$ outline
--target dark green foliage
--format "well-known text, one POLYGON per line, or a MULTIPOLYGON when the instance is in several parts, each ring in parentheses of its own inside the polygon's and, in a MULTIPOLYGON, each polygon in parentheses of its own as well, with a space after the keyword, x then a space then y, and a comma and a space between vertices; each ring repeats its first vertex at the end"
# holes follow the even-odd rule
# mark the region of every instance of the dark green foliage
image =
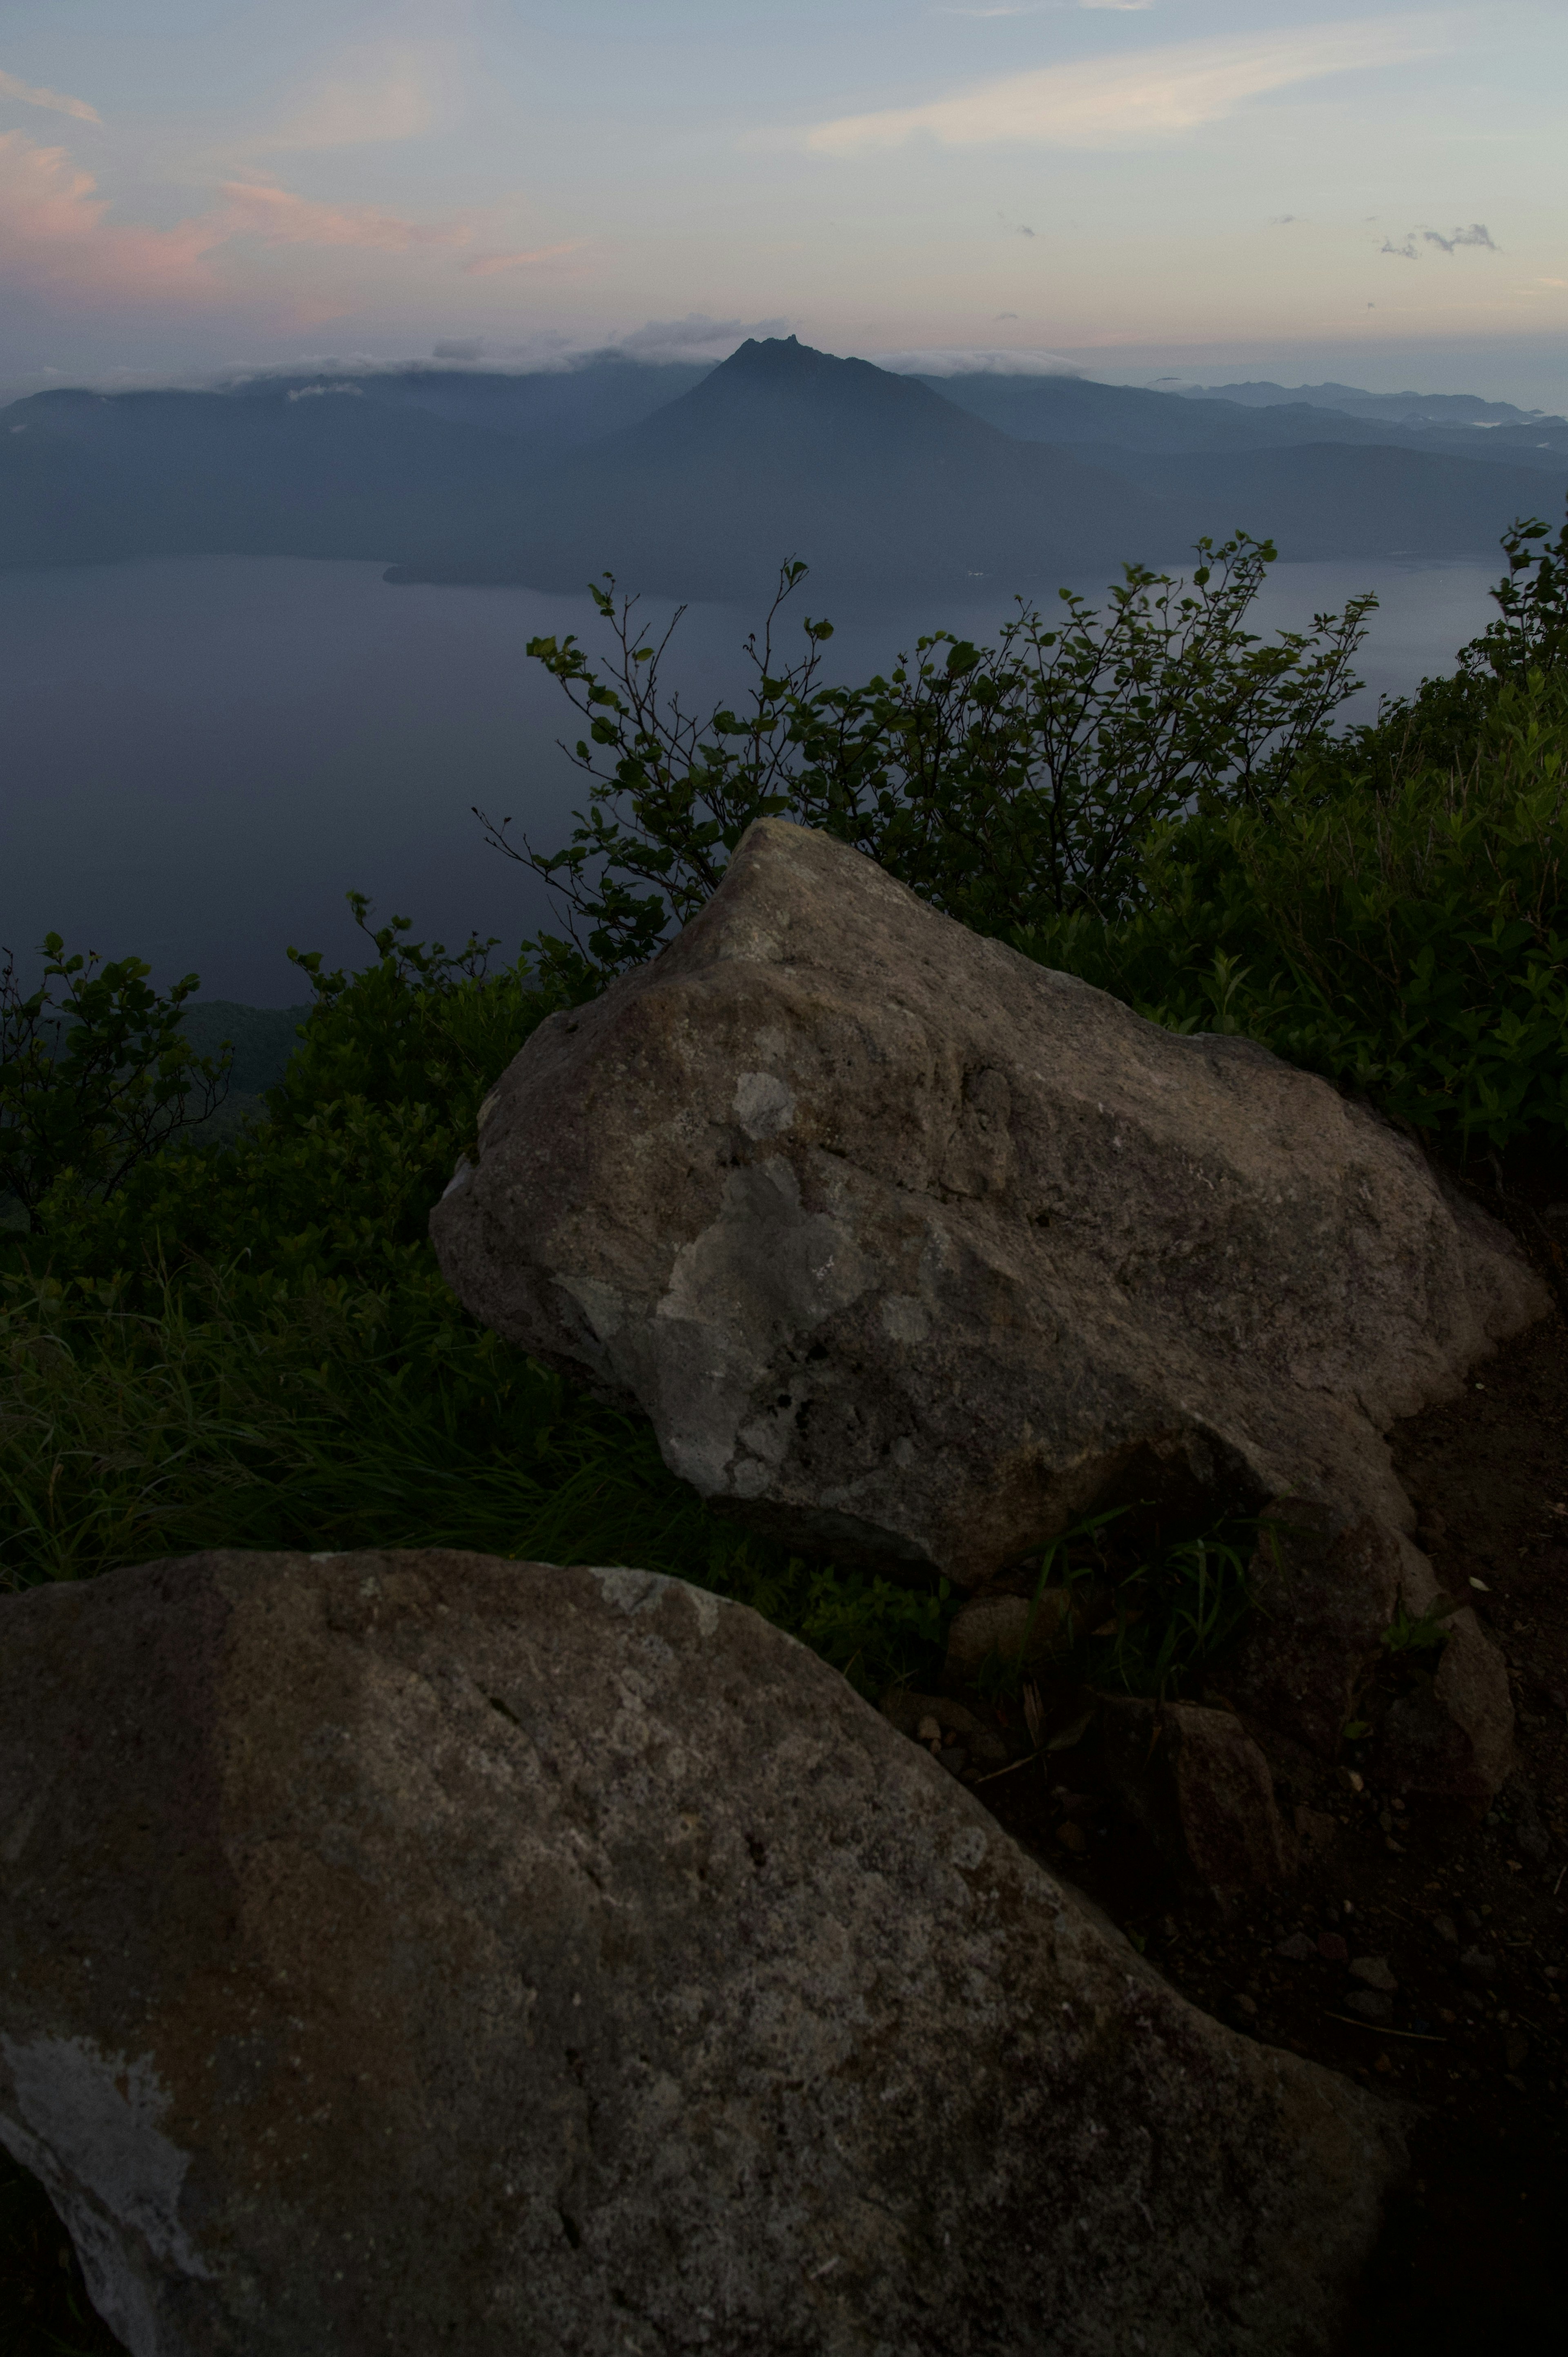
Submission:
POLYGON ((1382 1641, 1385 1650, 1392 1654, 1441 1650, 1446 1643, 1450 1633, 1445 1622, 1461 1608, 1455 1598, 1440 1598, 1423 1616, 1412 1617, 1402 1602, 1397 1607, 1394 1620, 1384 1632, 1382 1641))
POLYGON ((1247 1568, 1257 1535, 1255 1527, 1232 1523, 1172 1545, 1137 1567, 1119 1584, 1105 1635, 1090 1635, 1083 1663, 1085 1682, 1096 1687, 1118 1686, 1133 1694, 1174 1699, 1200 1681, 1245 1621, 1250 1604, 1247 1568))
POLYGON ((110 1193, 187 1123, 209 1115, 227 1090, 228 1057, 199 1057, 183 1036, 181 1013, 199 979, 188 974, 164 996, 147 987, 148 964, 134 957, 104 964, 94 955, 67 954, 60 935, 50 933, 42 945, 43 976, 30 993, 19 983, 12 952, 0 952, 0 1190, 17 1200, 35 1227, 43 1197, 67 1171, 89 1190, 110 1193))
POLYGON ((536 1024, 564 1000, 519 965, 489 971, 487 944, 420 946, 398 920, 370 934, 374 960, 351 977, 299 957, 317 998, 265 1119, 223 1146, 187 1141, 145 1162, 108 1199, 64 1178, 41 1209, 38 1238, 14 1241, 0 1287, 0 1569, 14 1586, 209 1546, 454 1545, 556 1562, 629 1562, 689 1578, 746 1601, 796 1631, 869 1692, 929 1661, 950 1610, 944 1598, 800 1563, 712 1512, 663 1466, 648 1424, 600 1405, 469 1320, 440 1279, 426 1236, 427 1212, 473 1138, 481 1099, 536 1024))
POLYGON ((1115 1690, 1173 1700, 1197 1689, 1244 1623, 1251 1603, 1248 1567, 1262 1526, 1235 1517, 1192 1536, 1163 1538, 1158 1533, 1142 1533, 1148 1544, 1129 1542, 1126 1507, 1079 1519, 1042 1551, 1029 1619, 1015 1651, 997 1655, 983 1668, 980 1684, 988 1694, 1015 1694, 1028 1682, 1031 1637, 1048 1589, 1066 1589, 1072 1599, 1077 1635, 1052 1658, 1051 1677, 1077 1692, 1115 1690))
POLYGON ((793 665, 774 662, 773 626, 806 568, 787 565, 761 640, 747 642, 756 674, 750 711, 693 715, 661 691, 659 668, 670 644, 639 642, 634 601, 615 602, 613 583, 593 593, 620 647, 610 677, 594 672, 575 639, 530 641, 589 724, 573 756, 593 782, 570 846, 551 856, 510 845, 508 821, 487 824, 491 841, 524 862, 563 896, 577 946, 606 969, 639 962, 710 897, 746 825, 765 814, 822 828, 867 854, 950 916, 990 933, 1091 910, 1108 919, 1137 897, 1141 857, 1151 833, 1197 800, 1206 810, 1266 805, 1357 683, 1349 666, 1375 600, 1368 596, 1267 645, 1242 626, 1274 549, 1240 534, 1219 549, 1202 541, 1190 583, 1130 565, 1101 614, 1065 589, 1054 622, 1025 605, 992 649, 939 632, 918 640, 915 656, 857 689, 820 685, 817 676, 831 625, 805 620, 806 651, 793 665))
POLYGON ((950 914, 1112 992, 1170 1028, 1241 1032, 1374 1102, 1453 1155, 1561 1137, 1568 1125, 1568 916, 1563 886, 1568 743, 1568 535, 1530 520, 1508 533, 1496 621, 1459 655, 1455 671, 1334 738, 1325 723, 1354 684, 1349 667, 1371 600, 1265 646, 1242 627, 1273 549, 1242 535, 1202 557, 1190 587, 1132 565, 1101 617, 1067 593, 1057 630, 1026 609, 991 650, 934 633, 886 677, 853 691, 817 684, 827 623, 808 620, 798 663, 774 662, 772 625, 803 568, 789 565, 759 644, 751 709, 693 716, 660 687, 667 644, 639 643, 633 606, 596 592, 621 649, 609 677, 595 673, 574 640, 532 642, 590 726, 575 756, 594 782, 572 845, 555 855, 515 851, 562 894, 575 950, 546 942, 562 975, 637 961, 704 902, 753 817, 778 814, 837 834, 950 914))
MULTIPOLYGON (((1563 1138, 1568 1125, 1568 677, 1557 671, 1488 684, 1462 753, 1444 765, 1428 757, 1419 725, 1408 728, 1413 752, 1396 750, 1380 777, 1327 762, 1305 771, 1270 811, 1196 814, 1155 841, 1145 864, 1144 905, 1116 924, 1084 917, 1015 931, 1014 943, 1047 964, 1069 968, 1175 1029, 1243 1032, 1413 1126, 1450 1155, 1563 1138)), ((1404 708, 1388 725, 1408 733, 1404 708)))

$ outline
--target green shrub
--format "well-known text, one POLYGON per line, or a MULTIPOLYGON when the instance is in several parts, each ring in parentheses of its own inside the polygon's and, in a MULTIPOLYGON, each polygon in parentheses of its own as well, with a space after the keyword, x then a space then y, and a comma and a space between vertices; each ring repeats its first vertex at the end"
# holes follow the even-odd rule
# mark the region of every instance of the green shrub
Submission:
POLYGON ((148 988, 149 965, 134 957, 105 964, 93 954, 68 954, 60 936, 50 932, 41 946, 42 975, 31 992, 21 986, 12 952, 0 951, 0 1196, 10 1196, 35 1227, 44 1195, 68 1172, 89 1189, 110 1193, 186 1124, 210 1115, 226 1092, 229 1056, 199 1057, 182 1035, 182 1014, 199 978, 188 974, 165 996, 148 988))
POLYGON ((1069 968, 1175 1029, 1240 1032, 1372 1101, 1451 1152, 1563 1138, 1568 1116, 1568 677, 1540 673, 1490 688, 1462 762, 1394 761, 1380 782, 1307 768, 1269 810, 1197 814, 1157 837, 1145 861, 1144 906, 1117 923, 1079 917, 1015 932, 1014 943, 1048 964, 1069 968))
POLYGON ((710 897, 746 827, 765 814, 821 827, 872 856, 949 915, 990 933, 1086 909, 1108 917, 1137 895, 1142 849, 1153 830, 1197 799, 1206 808, 1263 804, 1322 736, 1327 716, 1358 687, 1350 663, 1376 599, 1368 596, 1267 645, 1242 627, 1275 550, 1241 533, 1218 549, 1203 540, 1190 581, 1129 565, 1101 613, 1066 589, 1054 619, 1024 605, 992 649, 940 631, 918 640, 915 655, 856 689, 817 683, 830 623, 804 620, 805 651, 795 664, 775 662, 773 628, 806 567, 787 565, 760 642, 747 642, 756 674, 750 711, 693 715, 661 689, 660 673, 669 644, 639 641, 634 600, 616 601, 613 582, 592 592, 619 650, 607 675, 592 670, 575 639, 536 638, 528 651, 557 678, 589 727, 571 754, 591 781, 587 806, 566 849, 549 856, 510 842, 510 819, 487 825, 491 842, 527 865, 559 894, 577 952, 606 971, 639 962, 710 897))

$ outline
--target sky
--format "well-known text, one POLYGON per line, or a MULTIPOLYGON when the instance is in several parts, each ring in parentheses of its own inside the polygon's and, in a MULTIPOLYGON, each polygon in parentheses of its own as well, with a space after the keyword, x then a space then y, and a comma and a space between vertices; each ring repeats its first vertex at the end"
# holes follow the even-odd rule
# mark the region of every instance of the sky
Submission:
POLYGON ((723 354, 747 333, 792 333, 832 351, 953 361, 979 352, 1127 382, 1337 379, 1381 390, 1469 390, 1549 409, 1568 409, 1568 9, 1558 0, 1384 12, 1294 0, 9 0, 0 11, 0 387, 177 381, 248 367, 443 357, 510 366, 614 344, 642 354, 723 354))

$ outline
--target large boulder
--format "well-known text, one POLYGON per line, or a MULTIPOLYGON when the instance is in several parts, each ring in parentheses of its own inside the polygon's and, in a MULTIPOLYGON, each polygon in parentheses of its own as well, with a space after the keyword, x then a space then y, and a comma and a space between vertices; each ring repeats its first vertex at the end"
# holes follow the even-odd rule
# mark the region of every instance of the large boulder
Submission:
POLYGON ((422 2357, 710 2351, 717 2357, 1277 2356, 1330 2349, 1348 2284, 1370 2246, 1399 2139, 1379 2101, 1320 2068, 1232 2034, 1197 2012, 1004 1834, 972 1797, 814 1657, 746 1610, 642 1571, 564 1570, 437 1551, 317 1556, 208 1555, 0 1602, 0 2137, 43 2179, 79 2246, 97 2305, 136 2357, 422 2357))
POLYGON ((934 1566, 968 1586, 1023 1555, 1091 1506, 1151 1500, 1167 1526, 1296 1494, 1402 1527, 1412 1519, 1380 1435, 1391 1422, 1455 1391, 1465 1369, 1551 1307, 1506 1232, 1444 1189, 1413 1144, 1367 1109, 1240 1039, 1174 1036, 1108 996, 940 916, 869 861, 822 834, 766 820, 748 831, 712 902, 654 962, 536 1033, 505 1073, 482 1118, 477 1166, 461 1168, 431 1224, 443 1268, 470 1310, 532 1352, 650 1414, 668 1463, 699 1490, 807 1545, 934 1566))

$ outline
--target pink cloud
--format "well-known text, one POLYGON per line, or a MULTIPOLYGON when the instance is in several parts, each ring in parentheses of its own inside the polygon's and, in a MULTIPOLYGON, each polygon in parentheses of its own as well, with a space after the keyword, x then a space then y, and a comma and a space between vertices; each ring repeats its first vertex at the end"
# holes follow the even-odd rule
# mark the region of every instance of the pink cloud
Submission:
POLYGON ((451 247, 467 242, 472 231, 464 224, 426 226, 412 223, 368 207, 341 208, 316 202, 271 184, 225 183, 221 192, 226 201, 225 237, 249 235, 270 244, 369 248, 403 253, 421 246, 451 247))
MULTIPOLYGON (((236 290, 218 267, 222 249, 243 244, 403 253, 462 247, 473 235, 467 223, 420 225, 371 208, 319 203, 269 182, 228 182, 209 208, 163 230, 117 221, 91 175, 78 168, 65 148, 41 146, 18 132, 0 135, 0 284, 21 285, 66 307, 112 303, 199 306, 233 298, 236 290)), ((491 266, 512 267, 532 257, 502 256, 491 266)))
POLYGON ((18 132, 0 135, 0 278, 67 299, 185 302, 210 299, 219 285, 204 258, 226 232, 208 217, 181 222, 166 231, 109 221, 109 200, 97 195, 93 176, 76 168, 65 148, 41 146, 18 132))
POLYGON ((89 102, 45 87, 28 85, 6 72, 0 71, 0 96, 30 106, 64 114, 92 124, 101 124, 102 118, 89 102))

